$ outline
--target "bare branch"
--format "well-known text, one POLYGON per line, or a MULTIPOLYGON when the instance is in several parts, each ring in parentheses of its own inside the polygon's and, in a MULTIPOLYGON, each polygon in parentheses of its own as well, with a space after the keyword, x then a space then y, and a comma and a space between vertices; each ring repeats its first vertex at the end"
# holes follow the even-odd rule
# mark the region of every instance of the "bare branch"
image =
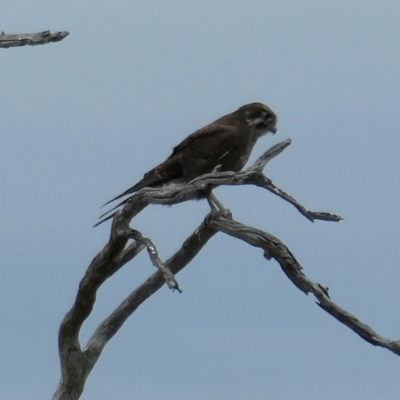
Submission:
POLYGON ((83 323, 91 313, 96 299, 96 294, 99 287, 123 265, 138 254, 144 245, 129 246, 124 250, 128 240, 125 236, 114 239, 112 238, 100 252, 92 261, 85 275, 80 283, 77 295, 74 303, 71 309, 64 318, 60 326, 59 335, 59 351, 62 376, 53 400, 74 400, 79 398, 83 391, 84 385, 87 377, 93 367, 81 349, 79 338, 79 333, 83 323))
POLYGON ((382 347, 387 349, 400 356, 400 341, 392 340, 383 337, 376 332, 369 326, 339 306, 330 299, 327 288, 319 284, 313 282, 303 273, 303 269, 288 248, 277 238, 265 232, 242 224, 229 218, 223 214, 212 214, 208 219, 209 225, 213 228, 244 241, 251 245, 264 249, 264 256, 268 259, 273 258, 279 263, 283 271, 297 288, 307 294, 311 292, 318 300, 317 304, 328 313, 355 332, 362 338, 373 345, 382 347))
MULTIPOLYGON (((97 361, 107 343, 115 334, 131 314, 148 298, 166 283, 169 287, 181 291, 174 276, 192 260, 212 236, 219 230, 242 239, 255 246, 264 248, 264 257, 277 259, 286 274, 298 288, 306 293, 311 292, 320 300, 320 306, 327 308, 330 304, 327 289, 308 280, 303 273, 300 265, 285 245, 273 236, 253 228, 246 227, 232 220, 230 214, 215 197, 210 199, 211 203, 219 204, 220 212, 214 209, 204 222, 185 242, 177 253, 163 264, 153 242, 129 226, 132 218, 150 204, 160 204, 171 205, 203 196, 212 188, 222 185, 237 185, 252 184, 265 188, 293 205, 310 220, 321 219, 338 221, 340 217, 327 213, 310 212, 290 196, 272 184, 270 180, 263 175, 262 170, 266 164, 291 144, 289 139, 274 146, 262 155, 248 170, 236 173, 230 172, 219 172, 217 168, 211 173, 198 178, 185 185, 173 187, 153 188, 144 188, 121 203, 123 208, 105 219, 114 217, 109 241, 93 260, 80 284, 74 304, 61 323, 59 335, 59 347, 62 375, 54 400, 78 400, 83 390, 87 377, 97 361), (98 288, 125 264, 135 257, 146 246, 153 264, 159 269, 126 298, 109 317, 102 322, 89 340, 85 350, 80 349, 79 334, 82 325, 92 311, 98 288), (129 239, 135 239, 134 243, 128 245, 129 239)), ((339 319, 343 313, 334 316, 339 319)))
MULTIPOLYGON (((115 310, 111 315, 102 322, 88 342, 85 352, 85 354, 89 354, 97 359, 107 343, 115 334, 132 313, 147 299, 157 291, 164 285, 165 281, 164 277, 160 270, 152 275, 128 296, 115 310)), ((199 252, 217 231, 209 227, 207 223, 202 223, 188 239, 183 244, 181 248, 170 258, 165 262, 165 266, 175 275, 181 271, 199 252)))
POLYGON ((179 285, 171 271, 165 266, 159 257, 157 249, 153 242, 148 238, 144 238, 140 231, 129 228, 126 234, 129 238, 133 239, 140 243, 144 244, 147 248, 150 258, 154 266, 158 268, 163 275, 166 283, 170 289, 174 290, 178 290, 178 292, 182 293, 182 291, 179 286, 179 285))
POLYGON ((127 263, 131 260, 142 250, 146 247, 144 243, 133 242, 122 252, 115 258, 115 263, 121 267, 127 263))
POLYGON ((307 210, 307 209, 291 196, 273 184, 273 182, 264 175, 257 172, 253 173, 250 169, 249 173, 252 173, 251 178, 246 184, 250 183, 268 190, 272 193, 276 195, 294 206, 302 215, 312 222, 316 220, 321 220, 337 222, 343 219, 342 217, 338 215, 325 212, 319 212, 307 210))
POLYGON ((281 142, 275 145, 268 150, 260 156, 250 168, 250 169, 261 173, 264 169, 267 163, 271 161, 272 159, 278 155, 284 150, 291 144, 291 139, 287 139, 287 140, 281 142))
MULTIPOLYGON (((157 271, 133 292, 97 329, 89 341, 85 351, 82 351, 79 342, 79 331, 84 321, 88 316, 93 308, 96 297, 96 292, 102 283, 133 258, 145 247, 144 243, 133 243, 124 250, 128 238, 122 234, 118 235, 111 235, 109 242, 93 260, 80 284, 75 303, 62 322, 59 334, 59 348, 62 376, 53 400, 77 400, 82 393, 87 377, 97 361, 104 347, 126 320, 139 306, 143 302, 165 284, 165 277, 161 271, 157 271)), ((180 250, 165 263, 165 267, 173 274, 177 274, 181 270, 194 258, 216 231, 204 223, 183 243, 180 250)))
MULTIPOLYGON (((121 224, 126 224, 126 220, 130 220, 147 205, 152 204, 172 205, 197 198, 206 188, 228 185, 255 185, 266 189, 293 205, 301 214, 311 221, 318 220, 332 221, 336 222, 342 220, 343 218, 335 214, 324 212, 317 212, 308 210, 292 197, 274 185, 271 180, 264 175, 261 170, 270 161, 291 144, 291 140, 288 139, 272 147, 256 160, 254 164, 245 171, 236 172, 221 172, 215 171, 197 178, 185 185, 172 187, 152 188, 144 188, 119 204, 125 206, 120 210, 115 212, 97 223, 95 227, 111 218, 116 217, 121 224)), ((111 211, 119 206, 115 206, 111 211)))
POLYGON ((0 48, 18 47, 28 45, 41 45, 46 44, 52 42, 57 42, 62 40, 70 34, 66 31, 52 32, 48 30, 46 31, 29 34, 6 34, 3 32, 1 32, 0 37, 0 48))

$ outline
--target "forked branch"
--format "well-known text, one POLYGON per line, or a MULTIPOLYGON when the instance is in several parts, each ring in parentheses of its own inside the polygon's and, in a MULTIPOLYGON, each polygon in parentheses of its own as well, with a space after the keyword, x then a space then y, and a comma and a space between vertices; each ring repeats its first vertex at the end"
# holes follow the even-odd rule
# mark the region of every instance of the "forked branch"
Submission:
POLYGON ((150 204, 159 204, 170 205, 197 198, 198 194, 209 188, 214 188, 223 185, 255 185, 268 190, 291 204, 304 216, 311 221, 317 220, 338 221, 342 219, 340 216, 325 212, 316 212, 308 210, 292 197, 277 187, 262 173, 266 164, 291 144, 289 139, 274 146, 266 152, 247 170, 240 172, 215 172, 200 177, 183 186, 170 188, 144 188, 123 202, 122 208, 103 220, 113 218, 109 242, 105 246, 93 260, 80 284, 74 304, 61 323, 59 334, 59 347, 62 375, 54 400, 77 400, 82 394, 87 377, 99 358, 105 346, 138 307, 166 283, 172 289, 180 289, 175 277, 199 252, 212 236, 219 231, 240 239, 252 245, 263 249, 265 258, 269 259, 274 258, 291 281, 304 293, 312 293, 318 300, 318 305, 370 343, 386 348, 400 355, 400 342, 383 338, 365 324, 333 302, 329 297, 327 288, 310 280, 304 273, 301 266, 287 247, 277 238, 263 231, 243 225, 232 219, 229 212, 218 213, 214 209, 199 227, 183 244, 180 250, 164 263, 159 257, 155 244, 141 233, 129 226, 132 218, 150 204), (82 325, 93 309, 97 291, 101 285, 124 265, 135 257, 145 246, 148 250, 151 262, 159 269, 133 291, 98 327, 82 350, 79 340, 79 333, 82 325), (127 243, 133 239, 134 243, 127 243))

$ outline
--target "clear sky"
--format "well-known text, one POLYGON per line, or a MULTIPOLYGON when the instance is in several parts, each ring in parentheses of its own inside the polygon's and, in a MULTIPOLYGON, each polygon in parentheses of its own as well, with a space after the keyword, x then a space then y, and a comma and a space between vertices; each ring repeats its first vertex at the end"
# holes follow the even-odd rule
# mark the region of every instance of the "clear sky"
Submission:
MULTIPOLYGON (((175 0, 96 1, 2 0, 0 29, 8 33, 69 30, 70 36, 58 44, 0 50, 0 191, 1 195, 0 364, 0 398, 5 400, 50 399, 59 381, 57 338, 59 323, 72 304, 80 280, 89 263, 108 239, 110 223, 91 228, 102 211, 99 206, 135 183, 148 170, 169 155, 172 147, 193 131, 248 102, 259 101, 268 104, 279 116, 277 136, 260 139, 253 153, 252 160, 277 141, 292 138, 292 145, 267 166, 266 174, 309 209, 335 212, 346 218, 341 223, 309 222, 289 205, 260 188, 244 187, 217 188, 216 194, 239 221, 270 232, 286 242, 310 278, 330 288, 331 298, 388 338, 400 338, 399 287, 399 191, 400 4, 399 0, 302 0, 193 1, 175 0)), ((181 295, 164 287, 132 316, 108 345, 88 381, 82 399, 245 400, 337 400, 397 400, 399 391, 399 359, 394 354, 366 343, 316 306, 314 297, 304 295, 290 283, 275 261, 265 261, 261 251, 219 233, 177 278, 184 291, 181 295)), ((199 224, 209 210, 205 201, 166 207, 150 207, 131 223, 154 240, 163 259, 167 259, 199 224)), ((144 252, 100 289, 95 310, 82 331, 83 342, 107 314, 154 269, 144 252)))

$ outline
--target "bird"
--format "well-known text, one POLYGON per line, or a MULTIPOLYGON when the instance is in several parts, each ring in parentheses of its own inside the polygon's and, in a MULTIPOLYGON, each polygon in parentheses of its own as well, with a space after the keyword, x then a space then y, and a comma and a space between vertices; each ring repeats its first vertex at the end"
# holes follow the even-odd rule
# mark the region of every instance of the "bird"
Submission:
MULTIPOLYGON (((146 187, 155 188, 173 184, 184 184, 202 175, 213 172, 217 167, 220 172, 227 171, 237 172, 241 170, 249 159, 253 148, 259 138, 269 132, 275 134, 277 130, 277 116, 269 107, 256 101, 242 106, 232 113, 223 116, 186 137, 181 143, 174 147, 171 155, 162 163, 144 174, 143 178, 133 186, 104 204, 104 206, 146 187)), ((127 199, 99 217, 101 218, 127 201, 127 199)), ((98 222, 95 226, 113 217, 115 213, 98 222)))

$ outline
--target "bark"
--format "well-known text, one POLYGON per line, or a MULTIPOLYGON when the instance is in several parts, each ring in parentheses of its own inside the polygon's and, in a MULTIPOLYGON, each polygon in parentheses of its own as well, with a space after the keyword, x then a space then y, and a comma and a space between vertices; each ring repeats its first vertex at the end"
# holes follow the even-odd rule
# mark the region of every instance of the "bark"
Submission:
POLYGON ((49 43, 53 42, 57 42, 62 40, 69 35, 69 32, 64 31, 58 32, 44 31, 36 33, 28 34, 6 34, 3 32, 1 32, 0 37, 0 48, 18 47, 28 45, 40 45, 49 43))

